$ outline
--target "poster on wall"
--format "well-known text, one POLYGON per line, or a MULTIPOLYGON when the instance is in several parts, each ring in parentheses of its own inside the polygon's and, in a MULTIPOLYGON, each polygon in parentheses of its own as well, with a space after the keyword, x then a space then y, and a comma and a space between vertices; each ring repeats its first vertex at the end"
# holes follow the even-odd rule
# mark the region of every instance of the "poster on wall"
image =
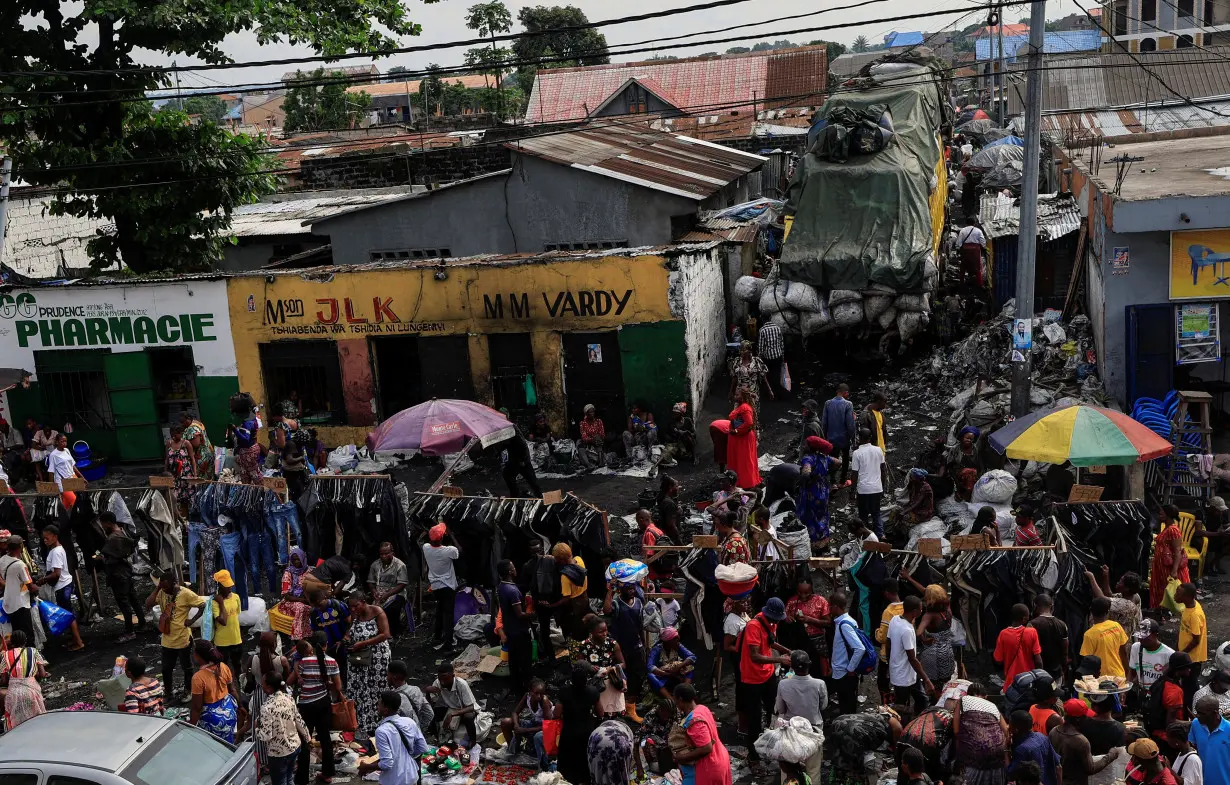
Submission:
POLYGON ((602 348, 601 344, 587 344, 588 361, 591 363, 603 363, 602 352, 602 348))
POLYGON ((1113 247, 1111 261, 1111 270, 1113 275, 1126 275, 1130 270, 1130 251, 1129 247, 1113 247))
POLYGON ((1188 365, 1209 362, 1216 362, 1221 359, 1220 346, 1219 305, 1215 303, 1184 304, 1175 307, 1176 365, 1188 365))
POLYGON ((1015 319, 1012 336, 1013 349, 1020 351, 1027 351, 1031 349, 1032 345, 1032 319, 1015 319))
POLYGON ((1225 229, 1176 231, 1171 233, 1171 252, 1169 282, 1169 296, 1171 300, 1223 298, 1230 297, 1230 230, 1225 229))

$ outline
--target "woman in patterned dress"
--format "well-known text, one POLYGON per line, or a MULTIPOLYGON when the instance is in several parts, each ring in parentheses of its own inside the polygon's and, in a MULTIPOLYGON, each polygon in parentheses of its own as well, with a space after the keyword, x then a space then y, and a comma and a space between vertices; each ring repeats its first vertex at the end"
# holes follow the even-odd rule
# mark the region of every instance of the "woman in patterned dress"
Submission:
POLYGON ((196 463, 194 458, 192 445, 184 437, 184 428, 177 423, 170 426, 169 431, 170 435, 165 448, 164 470, 175 478, 174 490, 177 503, 182 507, 187 504, 190 492, 190 485, 188 480, 196 476, 196 463))
POLYGON ((747 392, 747 401, 753 409, 755 429, 760 430, 760 386, 763 382, 770 399, 775 398, 767 379, 769 369, 764 360, 753 355, 753 344, 749 341, 742 341, 740 357, 730 362, 728 369, 731 377, 730 400, 734 400, 736 390, 742 388, 747 392))
POLYGON ((635 770, 633 764, 633 755, 635 735, 624 721, 608 719, 597 727, 591 734, 588 741, 588 751, 591 785, 628 785, 632 780, 635 770))
POLYGON ((380 694, 388 689, 387 672, 391 660, 390 629, 386 614, 380 606, 369 603, 365 591, 353 592, 349 599, 352 623, 346 642, 350 664, 347 693, 355 702, 358 724, 356 738, 365 742, 370 739, 380 719, 377 709, 380 694))
POLYGON ((919 658, 928 677, 937 687, 941 687, 953 676, 955 665, 953 642, 953 619, 950 599, 943 587, 937 584, 926 586, 923 597, 924 613, 918 621, 917 630, 919 658))
POLYGON ((231 670, 223 661, 223 655, 210 641, 197 640, 192 648, 197 670, 191 681, 191 697, 190 722, 229 744, 234 744, 238 720, 238 698, 231 670))
POLYGON ((11 635, 10 648, 4 652, 0 674, 7 677, 7 688, 4 703, 4 709, 7 727, 10 731, 22 723, 46 712, 43 696, 39 680, 46 678, 45 661, 37 649, 28 645, 24 631, 16 630, 11 635))
POLYGON ((596 672, 598 682, 597 686, 602 690, 599 703, 604 717, 609 718, 620 716, 626 713, 624 673, 624 656, 619 644, 610 637, 606 621, 593 613, 584 620, 590 635, 578 646, 577 659, 596 672))
POLYGON ((805 441, 806 452, 801 461, 800 488, 796 506, 797 517, 807 526, 814 552, 816 548, 823 547, 830 536, 830 517, 829 502, 830 486, 828 478, 830 470, 841 461, 830 456, 833 445, 825 439, 810 435, 805 441))
POLYGON ((294 640, 306 639, 311 633, 310 618, 311 607, 307 593, 302 585, 302 579, 308 569, 308 561, 305 553, 299 546, 290 550, 288 557, 288 565, 282 576, 282 600, 276 607, 277 612, 292 619, 290 638, 294 640))
POLYGON ((193 419, 189 412, 185 411, 181 414, 181 424, 184 430, 183 437, 191 445, 195 466, 196 476, 205 479, 213 479, 215 475, 214 468, 214 449, 203 424, 199 420, 193 419))

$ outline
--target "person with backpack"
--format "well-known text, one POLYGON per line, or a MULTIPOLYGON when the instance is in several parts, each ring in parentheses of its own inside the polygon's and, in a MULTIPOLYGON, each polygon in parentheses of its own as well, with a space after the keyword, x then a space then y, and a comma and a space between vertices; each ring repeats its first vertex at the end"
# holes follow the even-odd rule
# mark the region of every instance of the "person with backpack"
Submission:
MULTIPOLYGON (((753 743, 759 737, 764 729, 764 714, 773 712, 776 700, 778 680, 776 674, 776 665, 791 665, 790 650, 776 641, 777 625, 786 618, 785 605, 780 598, 772 597, 764 604, 761 612, 747 624, 741 634, 740 655, 740 678, 749 699, 746 705, 748 716, 748 738, 753 743)), ((759 762, 759 756, 751 746, 748 761, 759 762)))
POLYGON ((847 612, 848 598, 843 592, 835 592, 828 600, 834 624, 834 640, 832 648, 832 671, 833 689, 842 715, 859 711, 857 699, 861 676, 875 671, 878 663, 875 649, 852 616, 847 612), (866 661, 870 658, 871 662, 870 670, 865 670, 866 661))
POLYGON ((922 602, 917 596, 909 596, 904 600, 903 613, 889 622, 886 648, 888 655, 890 681, 897 703, 904 704, 906 697, 912 702, 915 715, 919 714, 927 704, 927 693, 936 698, 938 693, 917 655, 915 623, 922 612, 922 602), (920 688, 920 683, 927 690, 925 695, 920 688))
POLYGON ((1011 626, 999 633, 993 658, 1004 667, 1004 692, 1006 693, 1018 673, 1035 669, 1043 669, 1042 651, 1037 629, 1026 625, 1029 620, 1029 608, 1022 604, 1014 604, 1011 610, 1011 626))
POLYGON ((1173 753, 1166 739, 1166 730, 1173 722, 1191 720, 1188 708, 1191 704, 1184 692, 1184 684, 1193 666, 1192 660, 1187 653, 1180 651, 1172 654, 1163 677, 1153 684, 1148 695, 1143 720, 1150 737, 1159 743, 1168 758, 1173 758, 1173 753))

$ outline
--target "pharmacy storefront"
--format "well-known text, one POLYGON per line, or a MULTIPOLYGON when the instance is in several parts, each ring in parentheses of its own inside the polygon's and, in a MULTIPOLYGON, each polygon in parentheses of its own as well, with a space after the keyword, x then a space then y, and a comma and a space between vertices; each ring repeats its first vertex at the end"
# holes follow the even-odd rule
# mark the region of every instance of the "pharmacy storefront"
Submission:
POLYGON ((11 389, 0 403, 1 412, 18 427, 30 418, 70 434, 70 443, 84 439, 96 455, 115 461, 156 461, 162 459, 165 429, 185 411, 202 420, 215 443, 221 440, 227 424, 229 396, 238 391, 236 366, 224 280, 193 280, 170 283, 153 282, 128 285, 84 284, 9 290, 0 293, 0 366, 22 368, 34 374, 30 387, 11 389))

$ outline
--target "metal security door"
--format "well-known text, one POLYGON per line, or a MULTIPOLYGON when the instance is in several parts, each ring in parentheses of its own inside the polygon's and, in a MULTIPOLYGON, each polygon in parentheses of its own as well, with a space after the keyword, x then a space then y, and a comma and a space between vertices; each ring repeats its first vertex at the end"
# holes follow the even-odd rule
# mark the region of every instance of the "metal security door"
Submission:
POLYGON ((145 352, 111 353, 104 358, 104 369, 115 427, 120 460, 129 462, 163 459, 163 443, 157 409, 149 354, 145 352))
POLYGON ((566 333, 563 337, 565 392, 569 422, 574 424, 580 420, 584 405, 592 403, 605 424, 608 435, 623 433, 626 427, 626 415, 621 357, 617 333, 613 331, 591 333, 566 333))
POLYGON ((1174 348, 1174 310, 1170 304, 1126 306, 1127 343, 1128 353, 1126 366, 1127 376, 1128 407, 1141 397, 1151 397, 1161 401, 1173 387, 1173 373, 1175 365, 1174 348))

